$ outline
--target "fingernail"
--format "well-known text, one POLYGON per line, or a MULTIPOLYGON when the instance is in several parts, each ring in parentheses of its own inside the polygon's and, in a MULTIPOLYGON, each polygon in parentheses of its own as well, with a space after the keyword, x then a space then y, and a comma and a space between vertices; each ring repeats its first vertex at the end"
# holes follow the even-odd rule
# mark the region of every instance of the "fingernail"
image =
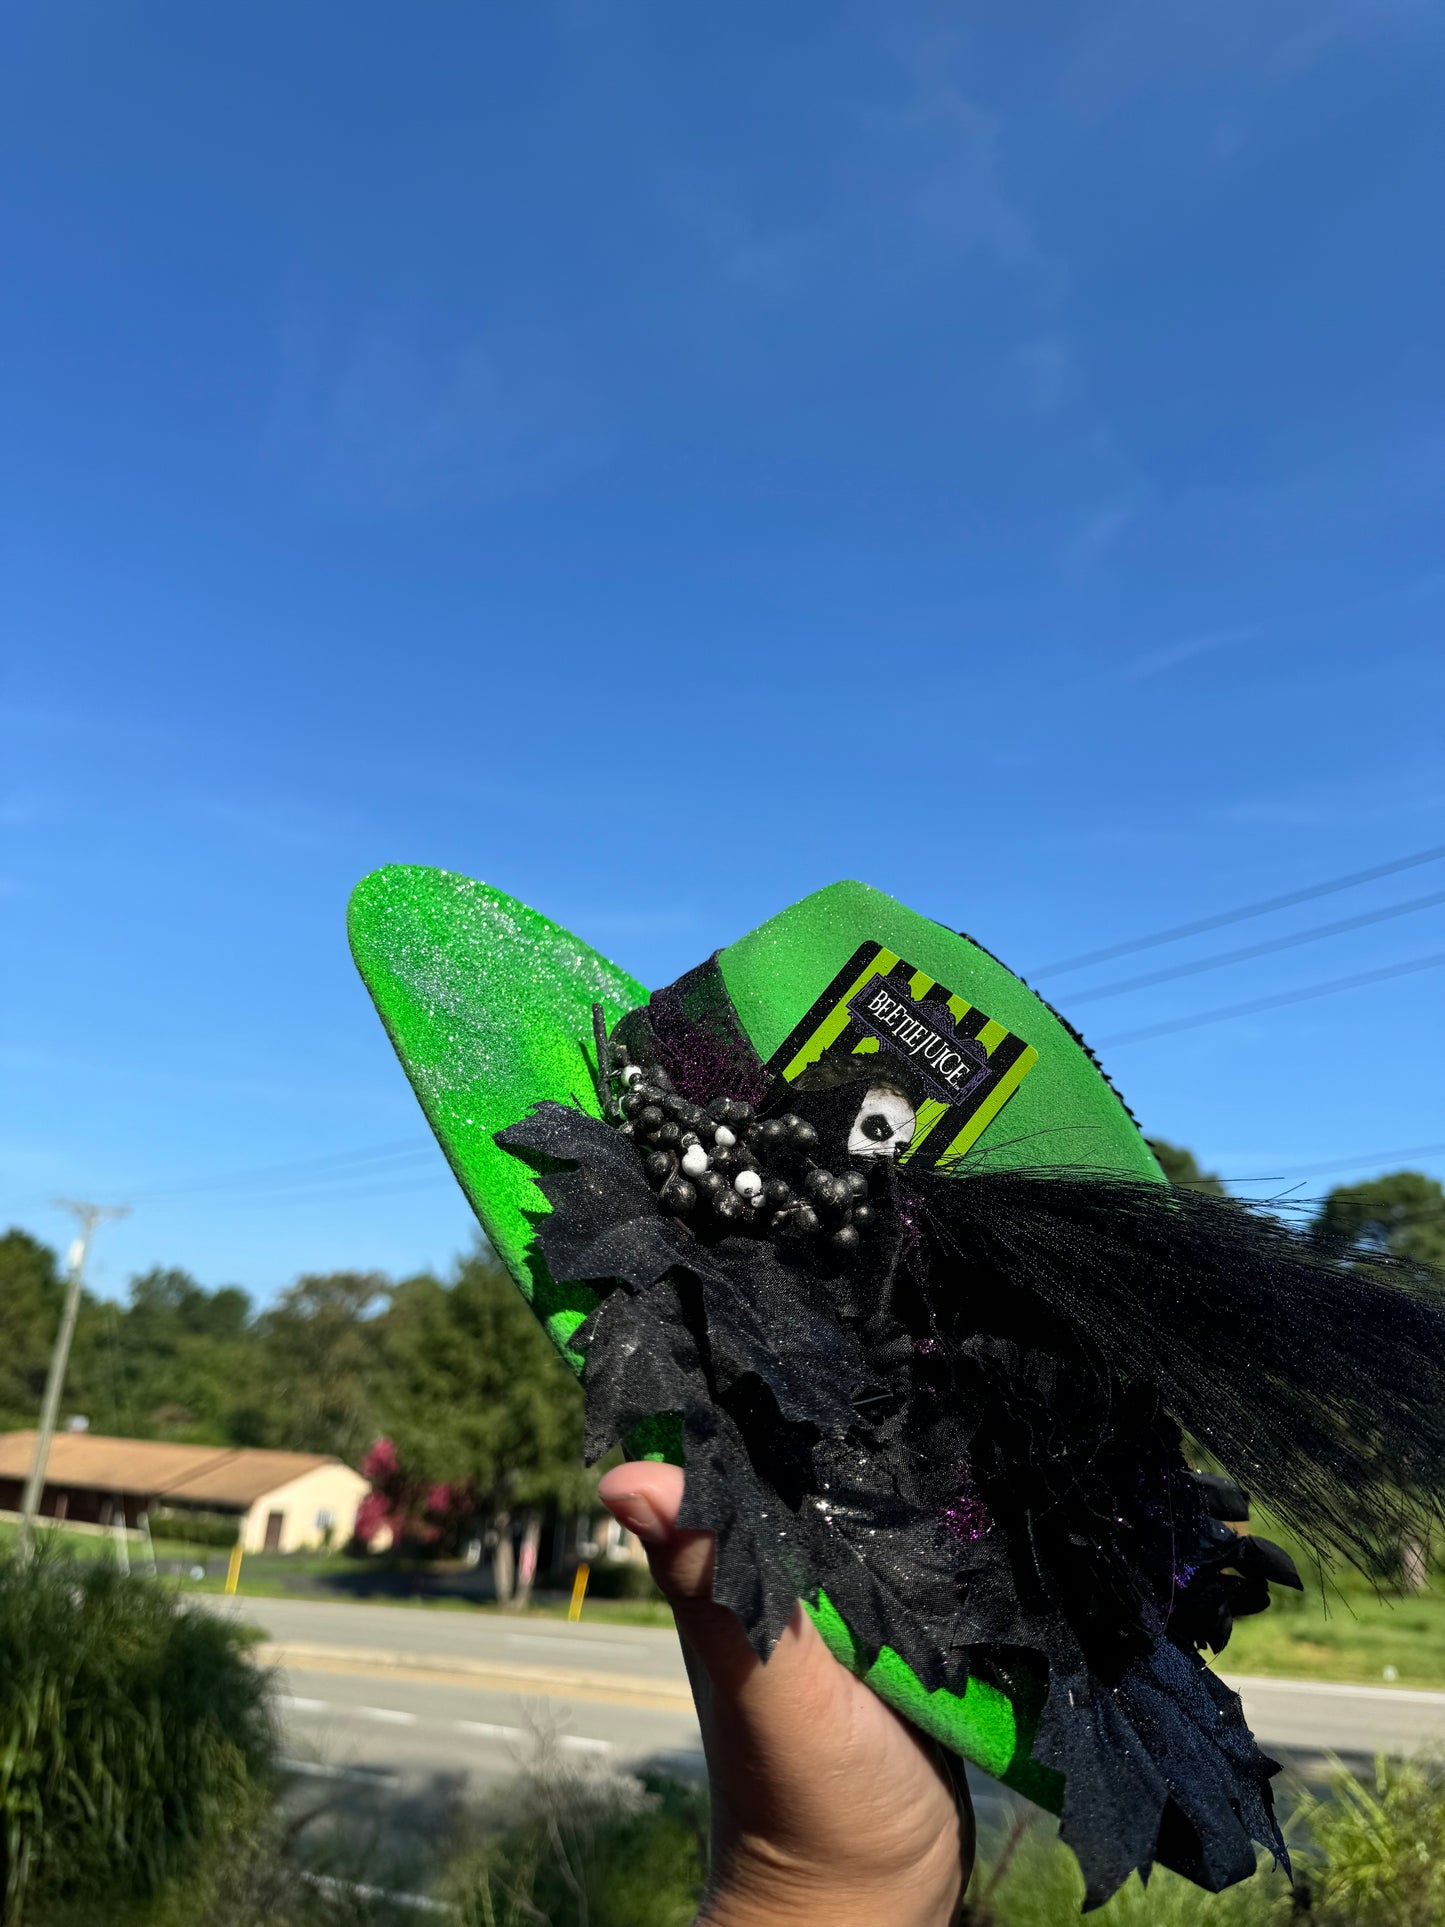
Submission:
POLYGON ((608 1496, 607 1504, 614 1516, 623 1526, 630 1530, 645 1544, 659 1544, 666 1538, 667 1532, 662 1520, 650 1499, 638 1492, 608 1496))

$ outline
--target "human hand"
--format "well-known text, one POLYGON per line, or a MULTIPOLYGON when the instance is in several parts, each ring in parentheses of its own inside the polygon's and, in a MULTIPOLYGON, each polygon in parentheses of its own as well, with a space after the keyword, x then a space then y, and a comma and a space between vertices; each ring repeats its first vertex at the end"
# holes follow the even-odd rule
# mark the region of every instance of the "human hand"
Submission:
POLYGON ((957 1800, 927 1741, 834 1659, 800 1606, 766 1666, 757 1660, 737 1618, 710 1598, 715 1543, 710 1533, 677 1529, 684 1473, 664 1463, 634 1462, 613 1469, 600 1482, 599 1495, 612 1514, 643 1542, 655 1580, 673 1607, 698 1711, 712 1792, 714 1866, 698 1927, 943 1927, 954 1919, 974 1854, 973 1821, 966 1794, 957 1800))

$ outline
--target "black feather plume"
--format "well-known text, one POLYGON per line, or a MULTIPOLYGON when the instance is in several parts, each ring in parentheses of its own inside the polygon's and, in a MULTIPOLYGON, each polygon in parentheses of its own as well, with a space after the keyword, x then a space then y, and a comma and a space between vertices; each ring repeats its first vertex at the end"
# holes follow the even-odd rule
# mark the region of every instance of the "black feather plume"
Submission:
POLYGON ((848 1101, 831 1088, 793 1093, 833 1171, 861 1171, 871 1198, 867 1236, 846 1265, 818 1247, 785 1250, 748 1225, 690 1228, 646 1183, 636 1146, 610 1125, 546 1103, 499 1140, 534 1164, 551 1206, 537 1240, 554 1277, 593 1282, 604 1295, 580 1333, 591 1457, 663 1411, 680 1415, 687 1468, 683 1522, 717 1534, 716 1591, 766 1658, 801 1598, 828 1594, 867 1664, 889 1645, 930 1690, 1029 1664, 1048 1681, 1033 1757, 1064 1775, 1063 1831, 1083 1865, 1091 1906, 1156 1859, 1213 1888, 1248 1874, 1257 1842, 1284 1857, 1268 1789, 1275 1768, 1250 1737, 1235 1695, 1203 1664, 1199 1649, 1224 1647, 1234 1615, 1262 1609, 1270 1582, 1299 1583, 1280 1549, 1237 1538, 1222 1521, 1251 1489, 1310 1546, 1379 1569, 1408 1525, 1437 1517, 1445 1484, 1445 1315, 1406 1269, 1352 1268, 1262 1209, 1158 1185, 1072 1171, 910 1173, 884 1160, 847 1157, 848 1101), (1181 1456, 1181 1425, 1232 1475, 1204 1487, 1181 1456))
POLYGON ((1316 1552, 1341 1554, 1372 1572, 1387 1569, 1404 1530, 1424 1530, 1440 1516, 1445 1479, 1445 1318, 1427 1279, 1405 1264, 1357 1267, 1321 1249, 1264 1206, 1141 1182, 1061 1172, 983 1172, 925 1181, 918 1192, 937 1257, 932 1276, 952 1283, 929 1294, 959 1343, 979 1328, 1022 1329, 1040 1308, 1086 1349, 1137 1385, 1149 1386, 1172 1417, 1316 1552))

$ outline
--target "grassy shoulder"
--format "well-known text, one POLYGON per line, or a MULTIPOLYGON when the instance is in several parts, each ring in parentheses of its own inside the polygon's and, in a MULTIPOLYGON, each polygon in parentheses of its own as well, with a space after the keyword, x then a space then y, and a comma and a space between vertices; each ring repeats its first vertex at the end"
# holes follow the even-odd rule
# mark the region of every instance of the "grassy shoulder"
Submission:
MULTIPOLYGON (((425 1561, 386 1558, 358 1559, 343 1553, 318 1551, 286 1554, 249 1553, 242 1561, 238 1596, 265 1599, 321 1598, 333 1603, 381 1604, 422 1610, 493 1614, 506 1611, 549 1620, 566 1620, 571 1597, 565 1593, 541 1594, 523 1608, 504 1608, 462 1592, 434 1589, 437 1582, 456 1578, 460 1569, 425 1561)), ((156 1539, 153 1550, 158 1564, 188 1569, 163 1576, 163 1582, 184 1593, 218 1595, 225 1592, 227 1555, 213 1547, 156 1539), (191 1577, 190 1568, 202 1568, 202 1577, 191 1577)), ((36 1541, 60 1558, 119 1564, 117 1536, 47 1523, 37 1529, 36 1541)), ((666 1627, 672 1624, 671 1611, 660 1598, 626 1599, 587 1596, 581 1618, 590 1623, 666 1627)), ((132 1536, 127 1543, 129 1561, 136 1570, 149 1570, 145 1546, 132 1536)), ((18 1539, 18 1526, 0 1521, 0 1556, 13 1549, 18 1539)))
POLYGON ((1439 1580, 1427 1590, 1411 1594, 1377 1593, 1362 1576, 1337 1575, 1322 1586, 1318 1576, 1307 1579, 1304 1595, 1276 1592, 1269 1611, 1237 1622, 1229 1646, 1215 1663, 1221 1672, 1445 1690, 1445 1587, 1439 1580))
MULTIPOLYGON (((1366 1578, 1345 1568, 1324 1581, 1301 1564, 1307 1576, 1303 1595, 1275 1589, 1269 1611, 1237 1622, 1229 1645, 1215 1665, 1226 1673, 1445 1690, 1445 1578, 1418 1594, 1377 1592, 1366 1578)), ((242 1563, 239 1594, 255 1598, 320 1598, 439 1611, 495 1614, 507 1609, 455 1592, 431 1590, 440 1569, 423 1562, 358 1561, 341 1553, 249 1554, 242 1563)), ((581 1616, 584 1623, 664 1627, 672 1625, 670 1609, 660 1600, 587 1597, 581 1616)), ((213 1548, 156 1541, 157 1560, 207 1565, 205 1577, 171 1579, 182 1591, 217 1595, 225 1590, 224 1566, 213 1548)), ((42 1537, 65 1557, 116 1560, 116 1544, 111 1536, 71 1531, 63 1527, 44 1527, 42 1537)), ((557 1594, 537 1597, 522 1612, 540 1620, 566 1620, 568 1597, 557 1594)), ((14 1543, 16 1527, 0 1523, 0 1551, 14 1543)), ((138 1561, 139 1548, 131 1541, 131 1558, 138 1561)))
MULTIPOLYGON (((1221 1672, 1445 1690, 1445 1578, 1418 1594, 1378 1592, 1364 1576, 1344 1568, 1323 1581, 1302 1564, 1307 1589, 1299 1595, 1276 1587, 1268 1612, 1237 1621, 1231 1643, 1215 1663, 1221 1672)), ((242 1564, 240 1593, 256 1597, 363 1597, 357 1587, 371 1569, 341 1555, 251 1555, 242 1564)), ((424 1590, 425 1574, 419 1567, 391 1567, 387 1575, 417 1584, 415 1593, 399 1588, 365 1594, 371 1602, 433 1610, 494 1613, 502 1610, 490 1601, 424 1590)), ((581 1613, 584 1622, 652 1627, 671 1626, 671 1611, 661 1599, 618 1599, 587 1596, 581 1613)), ((555 1594, 538 1596, 524 1611, 540 1619, 566 1619, 568 1597, 555 1594)), ((182 1581, 189 1589, 219 1592, 224 1578, 214 1571, 205 1581, 182 1581)))
MULTIPOLYGON (((567 1621, 570 1601, 562 1595, 536 1597, 523 1607, 501 1607, 494 1601, 444 1593, 393 1591, 354 1592, 355 1562, 317 1558, 308 1577, 322 1582, 321 1586, 298 1586, 293 1568, 277 1570, 290 1562, 265 1562, 261 1557, 243 1562, 237 1593, 239 1597, 296 1599, 324 1597, 328 1602, 369 1604, 427 1611, 458 1612, 567 1621), (330 1576, 338 1581, 338 1590, 328 1590, 324 1582, 330 1576)), ((662 1600, 588 1599, 584 1603, 581 1620, 587 1623, 669 1628, 673 1623, 671 1610, 662 1600)), ((180 1579, 173 1582, 189 1593, 219 1594, 225 1590, 224 1575, 210 1574, 203 1580, 180 1579)))
MULTIPOLYGON (((47 1521, 37 1523, 35 1539, 65 1558, 101 1559, 113 1564, 118 1562, 119 1534, 92 1529, 84 1531, 47 1521)), ((157 1538, 152 1545, 157 1561, 180 1560, 202 1563, 208 1557, 215 1557, 216 1548, 157 1538)), ((14 1521, 0 1521, 0 1556, 11 1551, 18 1545, 20 1527, 14 1521)), ((143 1564, 148 1556, 144 1542, 132 1534, 124 1540, 131 1563, 143 1564)))

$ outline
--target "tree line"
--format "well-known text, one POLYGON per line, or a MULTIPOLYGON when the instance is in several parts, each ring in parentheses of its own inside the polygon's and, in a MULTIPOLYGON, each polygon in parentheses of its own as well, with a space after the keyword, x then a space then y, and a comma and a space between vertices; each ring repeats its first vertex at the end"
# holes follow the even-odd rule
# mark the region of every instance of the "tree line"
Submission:
MULTIPOLYGON (((237 1286, 208 1289, 181 1269, 157 1268, 132 1278, 125 1302, 83 1298, 62 1411, 83 1416, 97 1432, 140 1438, 326 1453, 369 1471, 388 1507, 424 1543, 454 1538, 464 1516, 490 1521, 495 1536, 509 1544, 511 1523, 587 1503, 593 1482, 581 1465, 581 1391, 502 1268, 482 1245, 441 1278, 426 1273, 396 1281, 380 1273, 344 1271, 303 1276, 269 1305, 260 1308, 237 1286)), ((1330 1191, 1307 1215, 1307 1234, 1366 1263, 1374 1253, 1390 1253, 1445 1272, 1445 1192, 1435 1178, 1404 1171, 1330 1191)), ((35 1422, 64 1290, 55 1251, 15 1228, 0 1238, 0 1430, 27 1427, 35 1422)), ((1222 1193, 1225 1186, 1182 1148, 1151 1140, 1170 1181, 1222 1193)))
MULTIPOLYGON (((135 1438, 333 1454, 377 1479, 376 1520, 420 1548, 446 1552, 479 1523, 494 1544, 500 1590, 508 1591, 513 1541, 535 1546, 543 1513, 584 1507, 596 1481, 582 1466, 581 1390, 502 1268, 481 1246, 442 1279, 426 1273, 394 1282, 383 1274, 346 1271, 304 1276, 264 1308, 234 1285, 209 1290, 183 1270, 159 1267, 132 1278, 124 1303, 83 1296, 62 1406, 62 1422, 81 1416, 95 1432, 135 1438)), ((64 1290, 56 1252, 21 1229, 0 1236, 0 1430, 35 1425, 64 1290)))

